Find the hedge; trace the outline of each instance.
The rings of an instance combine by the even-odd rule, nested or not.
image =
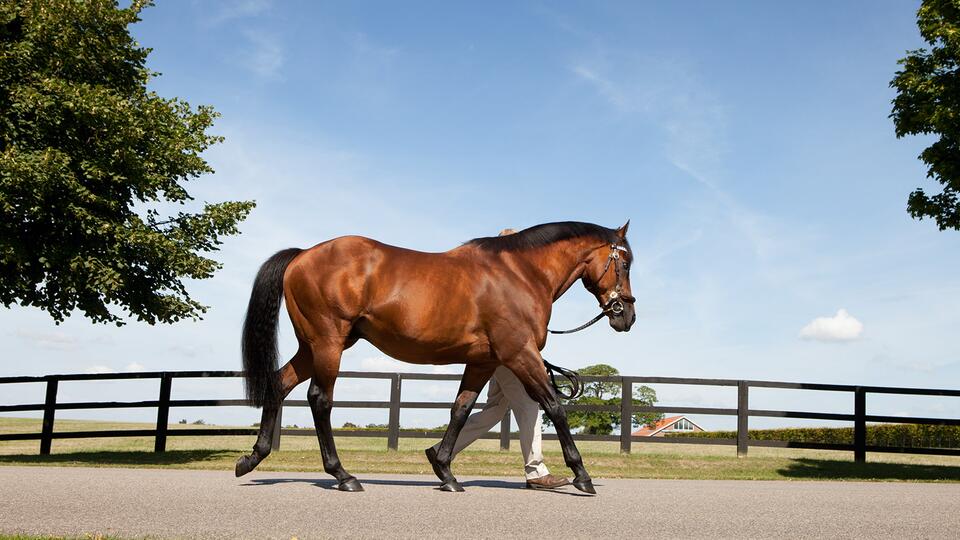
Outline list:
[[[947,426],[904,424],[885,424],[881,425],[867,425],[866,445],[917,448],[960,448],[960,426]],[[853,444],[853,428],[819,428],[792,428],[749,430],[749,438],[755,440],[770,440],[835,444]],[[705,431],[701,432],[667,433],[667,437],[736,438],[736,431]]]

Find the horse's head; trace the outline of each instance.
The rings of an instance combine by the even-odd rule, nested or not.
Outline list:
[[[602,245],[592,252],[588,260],[582,279],[585,286],[597,299],[609,320],[610,326],[619,332],[629,331],[636,318],[634,304],[636,299],[632,296],[629,278],[629,272],[633,256],[626,238],[629,221],[617,230],[618,239],[615,243]]]

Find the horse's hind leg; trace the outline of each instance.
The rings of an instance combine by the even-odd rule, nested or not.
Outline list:
[[[308,347],[302,344],[300,348],[294,357],[278,371],[281,383],[281,396],[277,403],[263,406],[262,417],[258,437],[251,454],[242,456],[236,461],[235,474],[239,477],[251,471],[264,459],[269,455],[272,449],[272,438],[276,425],[280,408],[284,398],[299,384],[308,378],[312,372],[311,354]]]
[[[309,387],[307,396],[314,420],[324,468],[326,472],[338,479],[338,490],[352,492],[363,491],[363,487],[358,480],[344,469],[340,461],[336,448],[330,419],[333,402],[333,391],[339,369],[340,358],[342,347],[331,347],[314,347],[314,364],[315,374]]]
[[[457,397],[451,410],[451,418],[438,450],[434,451],[432,446],[425,451],[435,473],[442,482],[440,490],[460,492],[464,490],[452,473],[450,466],[453,456],[453,450],[458,437],[482,388],[490,379],[497,365],[487,365],[481,366],[467,365],[460,386]]]

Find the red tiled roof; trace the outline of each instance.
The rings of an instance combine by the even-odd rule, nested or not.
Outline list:
[[[645,425],[636,431],[632,433],[632,436],[649,436],[654,433],[669,426],[682,418],[683,418],[682,414],[677,416],[674,416],[665,418],[656,423],[653,427],[647,426]]]

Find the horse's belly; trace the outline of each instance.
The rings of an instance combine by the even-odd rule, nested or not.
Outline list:
[[[489,345],[486,339],[472,332],[458,332],[456,337],[443,335],[437,332],[406,333],[395,328],[382,328],[374,322],[359,323],[357,329],[361,337],[389,356],[402,361],[418,364],[443,364],[466,363],[490,359]]]

